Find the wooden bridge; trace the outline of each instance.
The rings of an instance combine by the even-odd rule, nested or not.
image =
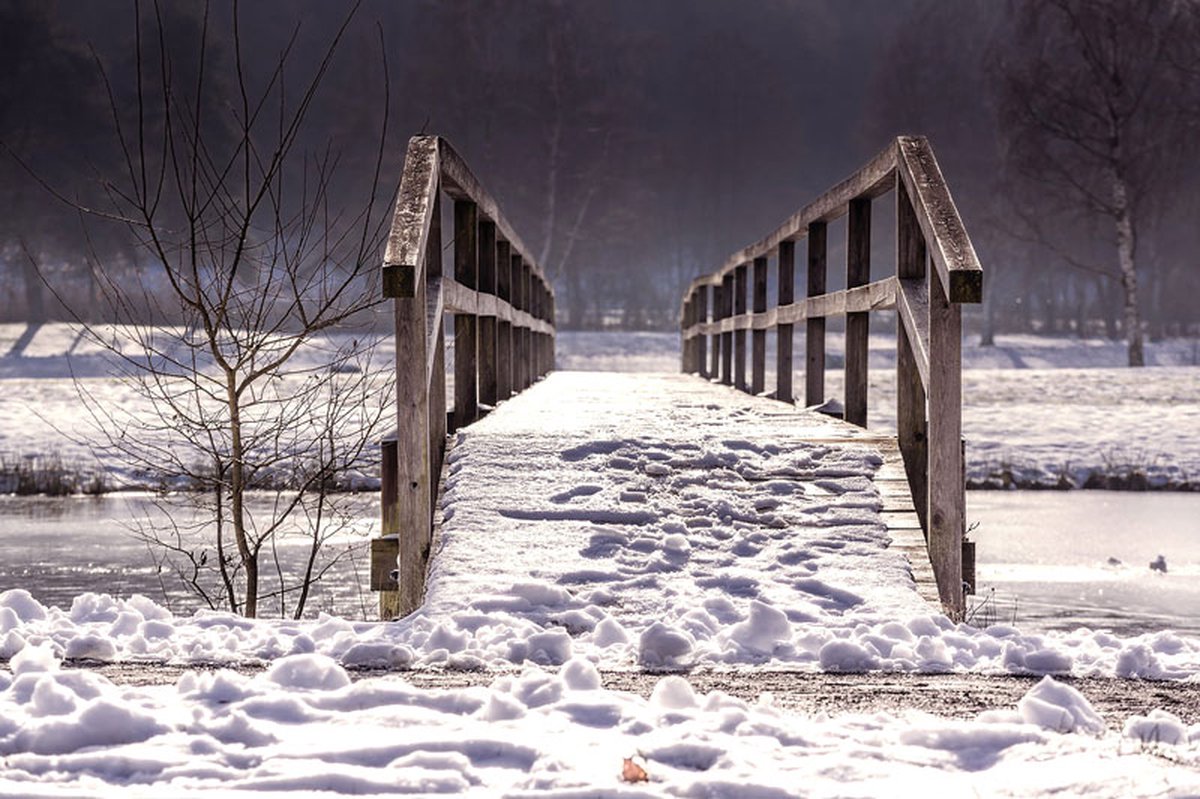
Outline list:
[[[966,543],[961,405],[961,304],[981,301],[983,273],[928,142],[902,136],[851,176],[801,209],[762,240],[734,254],[717,270],[692,282],[681,301],[682,372],[693,374],[697,391],[727,396],[731,388],[784,403],[773,424],[788,426],[776,438],[835,446],[847,443],[874,446],[883,458],[873,477],[891,546],[907,555],[917,590],[954,618],[962,618],[973,576],[973,549]],[[440,138],[425,135],[410,142],[383,271],[384,294],[396,301],[397,433],[383,444],[382,475],[383,537],[372,546],[372,588],[380,591],[383,617],[404,615],[421,605],[431,544],[441,520],[437,498],[445,461],[447,433],[470,424],[501,403],[544,377],[554,366],[554,293],[544,274],[461,158]],[[896,311],[897,436],[867,431],[868,339],[871,312]],[[839,419],[831,418],[825,395],[826,321],[834,316],[845,319],[845,390]],[[872,281],[871,212],[894,195],[895,232],[894,273]],[[846,289],[827,292],[828,224],[846,216]],[[804,410],[795,407],[794,344],[797,324],[804,325]],[[444,317],[454,317],[453,400],[446,398]],[[807,248],[806,296],[795,298],[796,250],[802,241]],[[775,336],[775,386],[766,387],[767,333]],[[443,273],[442,252],[453,249],[454,276]],[[596,435],[591,424],[580,421],[577,439]],[[680,402],[678,389],[670,388],[661,400]],[[442,207],[443,194],[453,202],[452,212]]]

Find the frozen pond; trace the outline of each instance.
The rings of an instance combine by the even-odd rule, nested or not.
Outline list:
[[[142,594],[180,614],[205,606],[197,597],[188,593],[174,574],[157,569],[151,548],[131,534],[131,526],[141,520],[162,525],[162,514],[146,494],[112,494],[103,496],[59,498],[0,496],[0,591],[24,587],[44,604],[70,608],[73,597],[82,592],[102,592],[121,597]],[[361,620],[377,608],[377,597],[369,591],[367,538],[372,526],[368,521],[327,542],[327,552],[339,560],[312,590],[304,616],[315,617],[319,611]],[[304,562],[307,539],[284,535],[276,553],[285,569]],[[377,493],[352,497],[365,521],[377,516]],[[264,548],[261,571],[266,591],[278,586],[270,553]],[[260,615],[279,615],[267,599],[260,602]],[[177,522],[194,518],[196,512],[181,508],[176,513]],[[266,497],[251,496],[251,508],[265,509]]]
[[[980,525],[970,536],[977,542],[979,596],[976,621],[1016,622],[1023,630],[1070,629],[1081,625],[1130,633],[1169,628],[1200,634],[1200,493],[1016,492],[968,492],[968,519]],[[112,495],[95,498],[0,497],[0,590],[23,587],[44,603],[69,608],[73,596],[89,590],[123,596],[139,592],[182,613],[200,606],[169,574],[159,574],[150,551],[127,531],[131,522],[155,511],[146,495]],[[325,611],[350,618],[373,618],[376,596],[367,587],[367,539],[377,512],[377,496],[369,493],[356,498],[365,525],[330,544],[345,557],[315,589],[306,616]],[[299,542],[280,548],[285,561],[303,556]],[[1169,572],[1161,574],[1149,570],[1149,562],[1162,554]]]
[[[981,618],[990,615],[1000,622],[1016,622],[1023,630],[1072,629],[1081,626],[1131,633],[1169,628],[1200,634],[1200,494],[1155,492],[1049,491],[974,492],[968,492],[968,521],[980,523],[970,537],[977,542],[977,577]],[[1165,575],[1151,570],[1149,563],[1162,554],[1169,569]]]

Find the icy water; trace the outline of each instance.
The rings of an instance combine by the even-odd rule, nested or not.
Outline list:
[[[122,597],[140,593],[182,614],[207,605],[187,591],[169,568],[157,569],[153,550],[131,533],[131,525],[148,522],[165,531],[164,516],[147,495],[110,495],[99,497],[0,497],[0,591],[23,587],[44,604],[70,608],[73,597],[82,592],[102,592]],[[324,612],[351,618],[365,618],[377,603],[368,586],[368,531],[377,512],[377,494],[364,494],[353,498],[355,509],[365,520],[328,541],[326,552],[338,559],[321,581],[315,585],[306,606],[306,618]],[[276,551],[286,574],[305,562],[308,544],[292,528]],[[263,582],[269,592],[280,583],[273,575],[274,559],[264,549]],[[173,514],[179,523],[195,521],[197,513],[180,506]],[[266,511],[270,498],[258,496],[250,498],[251,510]],[[261,600],[265,615],[278,615],[277,600]]]
[[[979,525],[969,536],[977,542],[977,620],[1016,621],[1023,630],[1070,629],[1082,626],[1131,634],[1168,628],[1200,634],[1200,494],[1081,491],[1023,491],[1003,492],[968,492],[968,521]],[[1151,570],[1148,564],[1162,554],[1168,567],[1165,574]]]
[[[979,594],[974,598],[976,621],[1015,622],[1027,631],[1088,627],[1133,633],[1169,628],[1200,633],[1200,493],[1018,492],[968,492],[968,520],[979,525],[970,535],[977,543]],[[201,605],[166,573],[159,574],[150,550],[128,532],[131,522],[156,513],[148,496],[108,496],[96,498],[0,497],[0,589],[25,588],[42,602],[68,608],[74,596],[87,590],[123,596],[139,592],[184,613]],[[376,598],[367,588],[367,538],[377,511],[376,496],[368,493],[354,499],[364,520],[362,527],[336,539],[329,546],[343,557],[314,591],[306,615],[327,612],[351,618],[371,618]],[[280,547],[283,563],[296,564],[304,555],[299,542]],[[1169,570],[1163,575],[1149,569],[1149,562],[1162,554]]]

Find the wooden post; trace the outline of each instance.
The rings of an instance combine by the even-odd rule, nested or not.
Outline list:
[[[498,402],[497,349],[498,326],[496,315],[485,315],[480,317],[478,335],[479,371],[479,402],[493,408]],[[479,224],[479,259],[478,288],[480,292],[494,297],[497,293],[497,255],[496,226],[491,220],[481,220]]]
[[[711,380],[717,380],[720,376],[721,353],[722,347],[720,333],[713,333],[711,337],[711,345],[710,362],[707,377]],[[723,306],[722,288],[718,285],[713,285],[711,289],[712,301],[711,305],[712,311],[712,318],[714,322],[719,321]]]
[[[397,419],[397,470],[396,474],[399,540],[398,555],[398,592],[397,615],[407,614],[420,605],[423,592],[424,566],[424,545],[431,523],[433,441],[437,426],[431,415],[436,409],[431,407],[432,385],[427,381],[430,370],[427,351],[426,287],[432,275],[430,255],[435,252],[440,256],[440,203],[435,189],[432,205],[429,244],[423,254],[423,268],[419,269],[413,296],[395,298],[395,332]],[[433,382],[443,380],[442,374],[434,373]]]
[[[757,395],[762,394],[765,389],[766,338],[767,333],[765,329],[753,329],[752,334],[752,356],[750,394]],[[766,312],[767,306],[768,258],[759,256],[753,260],[753,294],[752,309],[755,314]]]
[[[825,339],[826,320],[822,317],[806,319],[806,381],[805,404],[809,406],[819,405],[824,402]],[[826,290],[827,252],[827,226],[825,222],[813,222],[808,225],[807,297],[814,297],[824,294]]]
[[[695,324],[701,324],[706,323],[708,319],[708,286],[701,286],[696,289],[695,296]],[[705,377],[707,370],[707,337],[701,333],[694,338],[695,346],[695,371]]]
[[[684,302],[680,323],[680,345],[681,361],[680,365],[681,373],[690,373],[692,368],[691,347],[692,342],[688,335],[688,330],[692,321],[693,297],[689,296]]]
[[[942,602],[950,616],[957,620],[962,618],[965,608],[962,586],[962,541],[965,528],[965,494],[963,484],[961,409],[961,306],[950,302],[939,275],[935,273],[927,280],[929,287],[930,345],[928,435],[929,524],[928,539],[930,555]]]
[[[458,314],[454,316],[455,342],[455,395],[453,419],[455,429],[472,423],[478,417],[477,390],[478,360],[477,351],[477,319],[474,315]],[[476,288],[478,272],[478,226],[476,204],[470,201],[458,200],[454,204],[455,234],[454,246],[455,262],[455,279],[459,284],[472,289]]]
[[[513,361],[512,326],[510,321],[500,321],[497,330],[497,400],[507,400],[513,392],[512,365]],[[500,239],[497,243],[497,297],[505,303],[511,302],[512,292],[512,262],[510,254],[510,244]]]
[[[897,314],[897,432],[911,493],[919,520],[928,539],[928,468],[926,396],[911,338],[920,335],[919,330],[909,331],[901,314]],[[897,277],[902,281],[926,281],[928,275],[926,243],[903,182],[898,180],[896,191]],[[922,291],[928,292],[928,288],[922,285]]]
[[[869,315],[868,311],[846,314],[845,351],[845,420],[861,427],[867,427]],[[847,225],[847,289],[870,283],[871,228],[871,200],[867,198],[855,198],[849,202]]]
[[[521,390],[525,389],[532,385],[534,378],[534,365],[532,347],[532,330],[528,327],[522,327],[521,332],[522,341],[521,348]],[[522,310],[532,314],[532,274],[531,267],[523,261],[521,272]]]
[[[777,330],[776,399],[790,404],[794,401],[793,388],[793,350],[794,324],[779,324]],[[795,267],[795,242],[790,240],[780,241],[778,252],[778,271],[777,278],[778,296],[777,307],[781,308],[794,303]]]
[[[418,603],[423,598],[425,570],[432,538],[432,527],[433,515],[436,511],[436,500],[442,465],[444,459],[448,424],[445,358],[444,316],[440,314],[431,320],[435,344],[432,364],[428,381],[429,403],[429,471],[428,492],[429,500],[423,536],[420,540],[420,585]],[[436,202],[426,249],[426,271],[430,278],[439,280],[443,275],[441,205],[440,195]]]
[[[380,619],[385,621],[393,619],[400,615],[400,594],[397,589],[397,581],[391,578],[391,572],[398,568],[399,544],[399,522],[397,444],[395,438],[386,438],[381,443],[381,537],[372,542],[371,559],[371,589],[379,591],[379,609]]]
[[[733,333],[729,331],[721,334],[722,365],[721,370],[721,384],[728,385],[733,385]],[[734,288],[734,278],[732,274],[726,274],[722,279],[722,320],[731,317],[734,304],[733,296]]]
[[[744,391],[748,389],[746,376],[747,346],[746,330],[742,327],[734,330],[734,384],[737,389]],[[747,264],[741,264],[735,268],[734,287],[734,314],[739,317],[747,312],[747,298],[748,268]]]

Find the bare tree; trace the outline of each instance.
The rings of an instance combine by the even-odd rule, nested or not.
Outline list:
[[[1001,122],[1008,135],[1009,163],[1042,194],[1058,198],[1066,216],[1080,218],[1095,214],[1109,222],[1123,294],[1123,324],[1130,366],[1144,365],[1139,288],[1138,235],[1150,195],[1168,191],[1180,154],[1189,148],[1194,137],[1187,120],[1190,109],[1183,97],[1195,91],[1178,65],[1179,51],[1191,48],[1188,3],[1123,0],[1027,0],[1018,4],[1013,32],[999,70],[1003,101]]]
[[[270,602],[283,614],[303,614],[312,586],[333,564],[327,545],[348,519],[336,488],[347,488],[386,418],[390,373],[373,357],[377,339],[353,326],[367,321],[378,298],[374,277],[392,194],[379,182],[387,119],[385,89],[380,120],[376,150],[373,172],[343,176],[333,147],[311,142],[309,113],[355,12],[333,31],[315,60],[296,65],[299,24],[265,73],[251,68],[262,56],[246,50],[236,6],[206,7],[190,21],[188,47],[178,47],[167,11],[156,5],[137,20],[135,105],[124,109],[119,88],[103,73],[124,165],[120,177],[102,176],[109,207],[81,209],[124,226],[154,265],[157,281],[131,285],[97,263],[113,327],[86,326],[89,336],[111,354],[137,401],[121,408],[100,404],[80,382],[80,396],[103,435],[105,457],[117,457],[165,490],[182,489],[194,513],[169,513],[169,522],[141,527],[141,533],[203,602],[254,617]],[[297,529],[307,542],[299,558],[280,558],[281,536]],[[181,320],[180,325],[146,324],[145,307],[158,320]],[[175,63],[178,52],[192,52],[186,63]],[[300,68],[310,73],[293,83]]]

